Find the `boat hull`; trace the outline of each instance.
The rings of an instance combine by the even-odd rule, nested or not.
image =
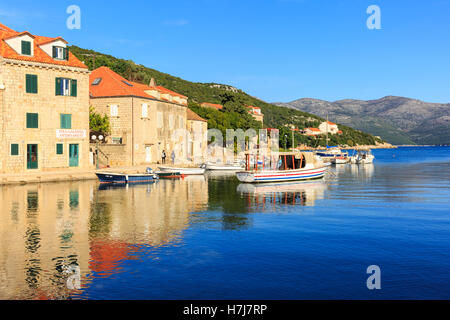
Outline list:
[[[319,168],[305,169],[294,170],[280,171],[267,171],[257,172],[245,171],[237,172],[236,175],[240,182],[249,183],[263,183],[281,181],[298,181],[305,180],[320,179],[324,176],[328,166],[324,166]]]
[[[106,172],[104,173],[97,172],[96,175],[101,183],[115,183],[119,184],[134,183],[144,183],[153,182],[158,180],[158,176],[153,174],[132,174],[110,173]]]
[[[225,165],[214,165],[208,164],[206,167],[207,170],[227,171],[240,171],[244,170],[244,167],[239,166]]]
[[[206,169],[204,168],[183,168],[163,167],[158,167],[158,168],[161,172],[165,172],[178,173],[182,175],[202,175],[205,173]]]

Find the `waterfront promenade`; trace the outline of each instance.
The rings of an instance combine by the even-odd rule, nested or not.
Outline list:
[[[147,164],[149,165],[116,167],[108,168],[103,168],[96,170],[95,168],[86,170],[72,170],[66,169],[55,171],[49,171],[14,174],[0,174],[0,185],[28,184],[29,183],[55,182],[70,181],[93,180],[97,179],[95,172],[97,171],[118,172],[133,173],[144,172],[149,167],[156,171],[158,164]]]

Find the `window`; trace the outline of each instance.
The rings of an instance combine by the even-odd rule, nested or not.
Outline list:
[[[118,137],[112,137],[112,144],[122,144],[122,138]]]
[[[146,103],[142,104],[142,118],[148,118],[148,104],[144,104]]]
[[[117,117],[118,115],[118,105],[110,105],[110,115],[113,117]]]
[[[18,156],[19,154],[19,145],[17,144],[11,144],[11,156]]]
[[[56,78],[55,81],[55,93],[58,97],[58,95],[63,96],[71,96],[76,97],[77,95],[77,80],[73,79],[61,78]]]
[[[26,93],[34,93],[34,94],[38,92],[38,80],[37,75],[26,74]]]
[[[163,116],[161,112],[157,112],[157,128],[162,128],[163,126]]]
[[[22,40],[21,43],[21,51],[22,55],[31,55],[31,43],[30,41],[26,41]]]
[[[70,129],[72,128],[71,115],[72,114],[60,114],[60,128],[63,129]]]
[[[95,78],[93,82],[92,81],[92,85],[96,85],[100,84],[100,83],[102,80],[101,76],[100,78]]]
[[[63,153],[63,145],[62,143],[58,143],[57,145],[56,143],[56,154],[58,155],[62,155]]]
[[[26,128],[38,128],[38,114],[36,113],[27,113],[26,116]]]
[[[53,46],[53,58],[55,59],[64,60],[68,60],[68,49],[63,47]]]

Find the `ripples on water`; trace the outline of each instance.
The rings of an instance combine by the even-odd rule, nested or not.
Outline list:
[[[183,181],[161,181],[155,184],[124,187],[101,187],[95,182],[57,183],[1,187],[0,194],[0,299],[228,299],[377,298],[450,298],[450,221],[449,214],[450,148],[401,148],[394,150],[375,150],[376,161],[374,165],[344,165],[332,168],[325,181],[260,185],[242,185],[231,175],[210,174],[206,177],[191,177]],[[382,291],[369,291],[366,287],[366,267],[372,264],[380,265],[382,274]]]

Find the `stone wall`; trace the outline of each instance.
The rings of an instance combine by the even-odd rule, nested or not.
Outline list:
[[[0,63],[0,69],[5,87],[1,92],[2,134],[1,172],[8,173],[36,172],[63,169],[69,169],[69,144],[79,144],[79,167],[72,167],[73,170],[90,168],[88,139],[89,131],[89,73],[87,69],[56,66],[37,63],[3,59]],[[57,139],[56,130],[60,129],[60,114],[72,114],[72,129],[86,130],[86,138],[62,139]],[[77,80],[77,96],[55,96],[55,77],[62,77]],[[38,144],[38,169],[27,169],[27,144]],[[38,75],[38,93],[26,93],[26,74]],[[37,129],[26,128],[26,113],[38,113],[39,117]],[[19,155],[13,157],[10,152],[11,144],[19,144]],[[63,143],[63,155],[56,155],[56,143]]]

